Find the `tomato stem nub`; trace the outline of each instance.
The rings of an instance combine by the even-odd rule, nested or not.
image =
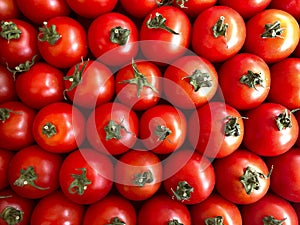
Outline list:
[[[155,132],[154,130],[156,136],[158,137],[158,141],[162,141],[166,139],[168,135],[169,136],[171,133],[172,135],[172,131],[167,127],[163,125],[158,125],[157,127],[156,125]]]
[[[50,27],[47,26],[47,22],[43,22],[44,26],[39,28],[39,31],[42,33],[39,33],[38,38],[39,41],[44,42],[46,41],[47,42],[52,45],[53,45],[63,36],[56,31],[56,27],[55,25],[51,25]]]
[[[238,120],[241,118],[239,117],[227,116],[225,119],[228,121],[225,124],[224,130],[225,134],[225,136],[236,136],[234,137],[240,136],[240,123],[239,125]]]
[[[139,187],[143,187],[146,183],[150,183],[153,182],[153,175],[151,171],[150,170],[137,174],[135,174],[134,184],[138,186]]]
[[[156,0],[156,4],[159,6],[164,6],[171,5],[173,4],[174,0],[160,0],[162,1]],[[185,3],[189,1],[187,0],[176,0],[176,4],[181,8],[189,8],[185,6]]]
[[[177,200],[183,201],[186,200],[190,199],[191,195],[191,194],[194,190],[192,186],[191,187],[187,181],[179,181],[176,187],[176,190],[171,189],[173,193]]]
[[[275,121],[277,126],[280,131],[285,129],[288,128],[292,128],[291,113],[288,113],[288,111],[286,108],[282,113],[278,115]]]
[[[90,185],[92,182],[87,178],[86,173],[87,172],[86,168],[79,168],[75,170],[80,170],[83,172],[80,174],[71,174],[72,178],[74,178],[74,179],[71,183],[68,189],[69,193],[73,194],[77,193],[79,195],[83,195],[85,190],[87,189],[87,185]]]
[[[42,129],[42,134],[47,136],[47,138],[50,138],[56,134],[57,134],[57,130],[55,125],[53,123],[49,122],[45,124]]]
[[[221,216],[215,216],[217,217],[209,218],[205,219],[205,225],[224,225],[223,221],[223,217]]]
[[[224,36],[225,38],[227,30],[228,26],[228,24],[223,21],[225,21],[225,17],[224,16],[220,16],[219,20],[216,22],[212,28],[214,37],[217,38],[220,36]]]
[[[173,219],[169,221],[168,224],[169,225],[185,225],[181,223],[176,219]]]
[[[121,220],[117,217],[115,217],[111,219],[109,224],[105,224],[108,225],[126,225],[126,223]]]
[[[176,32],[167,26],[166,25],[166,18],[163,17],[160,13],[156,12],[155,16],[152,20],[152,15],[150,15],[150,17],[146,23],[147,27],[150,29],[162,29],[167,31],[172,34],[178,35],[180,34]]]
[[[110,32],[110,41],[113,43],[120,45],[125,45],[127,42],[130,34],[130,30],[129,30],[125,28],[120,27],[122,26],[119,26],[112,28]]]
[[[283,33],[284,28],[281,28],[280,25],[280,21],[275,21],[274,23],[270,24],[265,24],[264,29],[265,29],[264,33],[261,34],[261,37],[264,38],[270,38],[281,37],[282,31]]]
[[[14,113],[16,114],[20,112],[15,112],[12,110],[5,108],[0,108],[0,120],[3,124],[7,119],[9,119],[11,115],[9,114]]]
[[[34,55],[31,61],[29,60],[25,61],[25,63],[22,63],[12,69],[10,68],[9,67],[7,63],[7,68],[12,74],[13,72],[13,77],[15,81],[15,79],[16,73],[20,73],[25,72],[30,70],[31,68],[35,63],[35,59],[37,56],[38,55]]]
[[[108,125],[105,126],[104,129],[106,133],[106,140],[110,140],[114,138],[118,140],[120,140],[122,138],[121,133],[122,128],[125,132],[130,133],[123,125],[121,125],[123,121],[122,120],[119,124],[112,120],[110,120],[108,124]]]
[[[23,216],[24,212],[13,207],[9,206],[8,206],[1,212],[0,217],[1,218],[9,225],[14,225],[18,224],[23,220]]]
[[[208,73],[203,73],[198,69],[196,69],[193,73],[192,75],[186,76],[181,79],[189,78],[189,82],[193,87],[195,92],[197,92],[200,88],[205,87],[211,87],[212,85],[212,80],[210,80],[210,77]]]
[[[283,220],[278,220],[276,219],[272,216],[267,216],[263,218],[263,221],[264,225],[282,225],[285,221],[287,218],[281,219]]]
[[[11,21],[2,21],[1,24],[1,31],[0,33],[1,37],[7,40],[8,40],[8,42],[12,39],[19,39],[21,35],[22,32],[21,31],[17,26],[16,24]]]
[[[250,70],[248,70],[246,74],[242,75],[240,78],[240,83],[247,85],[249,88],[253,88],[257,90],[256,87],[258,85],[263,87],[263,81],[265,81],[261,78],[261,74],[259,73],[255,73]]]

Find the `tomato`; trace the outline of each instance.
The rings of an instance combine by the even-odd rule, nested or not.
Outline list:
[[[265,101],[269,93],[271,80],[269,67],[263,59],[256,55],[248,53],[239,53],[224,62],[220,67],[218,71],[219,80],[219,84],[226,103],[230,105],[239,110],[248,110],[254,108],[258,106]]]
[[[17,76],[16,83],[15,82],[17,95],[23,103],[32,108],[39,109],[51,103],[63,101],[63,72],[52,66],[43,62],[39,62],[31,67],[29,71],[24,72]]]
[[[269,6],[271,8],[282,10],[287,12],[293,16],[298,22],[300,19],[300,1],[298,0],[272,0]]]
[[[17,100],[17,96],[14,78],[13,79],[13,74],[9,71],[3,66],[0,65],[0,104],[9,101],[13,101]]]
[[[242,206],[241,212],[243,219],[243,224],[246,225],[274,224],[278,224],[293,225],[298,224],[298,220],[297,215],[291,204],[289,202],[282,198],[270,193],[269,193],[257,202],[253,204]]]
[[[32,199],[36,199],[41,198],[51,193],[56,190],[59,186],[58,177],[59,170],[62,163],[62,156],[60,155],[48,152],[36,145],[32,145],[22,149],[15,154],[9,163],[8,174],[9,183],[12,189],[18,194],[24,197]]]
[[[83,115],[80,110],[70,104],[63,102],[56,102],[45,106],[39,110],[33,122],[32,129],[34,139],[39,146],[48,151],[58,153],[66,153],[71,151],[75,149],[82,144],[85,138],[85,119]]]
[[[86,210],[83,222],[83,225],[88,225],[109,224],[116,224],[136,225],[136,216],[137,218],[136,212],[131,202],[124,198],[119,195],[109,195],[97,202],[88,206]]]
[[[0,175],[1,173],[0,182],[0,190],[1,190],[5,188],[9,185],[7,174],[9,163],[14,154],[13,152],[8,150],[0,149]]]
[[[174,153],[165,160],[164,169],[164,179],[163,184],[164,188],[168,194],[170,196],[175,200],[179,201],[185,204],[191,205],[199,203],[203,201],[209,197],[212,192],[214,188],[216,179],[214,169],[211,163],[207,158],[196,152],[194,152],[189,149],[184,149]]]
[[[60,186],[64,194],[72,201],[79,204],[92,204],[99,200],[103,198],[108,194],[112,187],[113,171],[113,167],[112,163],[110,159],[107,155],[102,154],[89,148],[81,148],[80,150],[76,150],[69,154],[65,159],[61,167],[59,175]]]
[[[181,10],[176,7],[172,6],[163,6],[158,8],[153,9],[144,19],[140,29],[140,41],[141,50],[144,56],[148,59],[155,62],[166,64],[170,64],[171,62],[184,54],[189,46],[190,42],[191,30],[191,24],[186,14]]]
[[[80,225],[84,214],[84,206],[71,202],[61,191],[57,191],[50,194],[39,200],[34,208],[32,212],[31,219],[31,225],[38,225],[55,224],[53,223],[61,224],[65,224]]]
[[[191,40],[192,48],[196,54],[207,59],[212,62],[222,62],[236,54],[240,51],[244,43],[246,36],[246,30],[245,23],[243,19],[240,14],[233,9],[229,7],[225,6],[213,6],[201,12],[196,18],[193,24],[192,32],[192,36]]]
[[[34,143],[34,139],[31,130],[33,121],[36,115],[36,111],[28,107],[21,102],[17,101],[11,101],[0,104],[0,122],[1,120],[0,127],[0,148],[16,151],[20,149],[30,145]]]
[[[140,138],[144,146],[149,150],[157,154],[167,154],[173,152],[182,146],[185,140],[187,129],[187,124],[185,116],[182,111],[173,106],[165,104],[160,104],[150,108],[143,112],[140,118],[139,124],[140,130],[139,129]]]
[[[215,224],[238,225],[242,225],[242,219],[241,214],[238,207],[234,204],[216,193],[212,193],[207,199],[200,203],[191,206],[190,211],[192,220],[192,224]]]
[[[145,110],[157,104],[160,99],[161,94],[162,90],[162,75],[160,70],[155,64],[148,61],[141,61],[139,60],[135,61],[133,59],[131,65],[128,65],[120,69],[116,74],[115,84],[116,88],[116,97],[120,102],[129,106],[134,110]]]
[[[261,156],[276,156],[281,154],[289,150],[295,143],[298,137],[299,130],[299,126],[295,117],[287,108],[279,104],[275,103],[266,102],[253,109],[249,110],[245,115],[248,119],[244,120],[244,125],[245,131],[244,135],[243,144],[250,150]]]
[[[36,40],[37,31],[33,25],[23,20],[17,19],[7,19],[0,23],[1,27],[0,36],[0,50],[1,48],[0,57],[0,64],[8,67],[12,70],[15,70],[18,65],[22,69],[26,62],[30,64],[31,61],[33,61],[34,56],[38,56],[39,52]]]
[[[119,2],[126,12],[130,15],[137,18],[145,18],[149,12],[150,13],[153,10],[158,7],[157,0],[120,0]]]
[[[271,73],[271,79],[272,81],[268,98],[269,102],[278,103],[286,107],[291,110],[295,109],[300,108],[300,91],[299,93],[300,87],[300,58],[290,57],[279,62],[274,64],[270,67]],[[285,91],[282,91],[283,86]]]
[[[260,12],[249,19],[246,24],[246,30],[247,34],[245,42],[243,47],[246,52],[255,54],[263,59],[268,63],[274,63],[282,60],[290,55],[296,48],[299,41],[299,26],[295,18],[288,13],[281,10],[275,9],[268,9]]]
[[[69,99],[75,104],[80,107],[89,108],[94,108],[99,105],[107,102],[111,100],[114,94],[114,89],[115,85],[114,81],[114,77],[110,69],[103,64],[97,61],[91,60],[83,61],[71,67],[68,71],[64,79],[65,80],[64,85],[65,90],[64,92],[65,96]]]
[[[128,17],[120,13],[116,12],[112,12],[110,13],[106,13],[96,18],[91,24],[88,29],[88,42],[89,48],[93,55],[101,62],[108,65],[117,66],[122,66],[127,63],[137,54],[138,48],[138,44],[136,43],[138,40],[138,31],[136,26],[134,22]]]
[[[138,118],[136,114],[133,110],[126,106],[120,103],[114,102],[109,102],[101,105],[95,108],[91,113],[87,121],[86,131],[88,142],[96,149],[101,152],[114,155],[120,154],[125,152],[135,145],[138,135]]]
[[[0,21],[8,19],[19,18],[20,14],[20,11],[17,5],[16,0],[2,0],[0,4]]]
[[[240,148],[228,156],[224,158],[218,159],[215,160],[213,165],[215,170],[216,178],[216,190],[221,196],[230,201],[236,204],[242,204],[242,205],[254,203],[263,197],[268,192],[270,185],[270,181],[269,177],[271,176],[272,168],[269,170],[266,164],[261,157],[245,149]]]
[[[74,65],[87,55],[88,51],[86,33],[82,25],[74,19],[70,17],[62,16],[54,17],[43,23],[43,26],[39,27],[38,39],[37,44],[42,57],[46,62],[56,67],[61,68],[68,68]]]

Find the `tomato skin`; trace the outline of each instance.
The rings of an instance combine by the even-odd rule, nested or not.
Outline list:
[[[148,13],[149,13],[153,10],[158,7],[158,3],[157,5],[156,0],[120,0],[119,2],[127,13],[134,17],[138,18],[142,18],[146,17]]]
[[[2,0],[0,6],[0,21],[8,19],[19,18],[20,14],[20,11],[17,5],[16,0]]]
[[[266,102],[253,109],[252,109],[245,113],[245,115],[248,119],[244,120],[244,127],[245,131],[244,136],[243,143],[245,147],[259,155],[264,156],[276,156],[284,153],[290,149],[295,143],[298,137],[299,130],[299,126],[295,117],[287,108],[279,104],[275,103]],[[284,128],[280,131],[276,123],[276,119],[285,111],[290,117],[290,127]]]
[[[221,216],[223,220],[223,224],[234,225],[242,225],[242,219],[241,214],[238,207],[218,194],[216,193],[212,193],[207,199],[200,203],[191,206],[190,211],[192,220],[192,224],[196,224],[203,225],[205,224],[205,220],[209,218],[213,218],[219,216]]]
[[[1,190],[5,188],[9,185],[7,174],[9,163],[14,154],[13,152],[8,150],[0,149],[0,175],[1,173],[0,182],[0,190]]]
[[[106,224],[111,223],[113,218],[117,217],[127,225],[135,225],[137,217],[136,212],[131,202],[125,198],[118,195],[111,194],[107,196],[101,200],[95,203],[88,206],[86,210],[83,222],[83,225],[89,225]]]
[[[220,62],[224,61],[228,59],[239,52],[243,46],[244,42],[246,38],[246,27],[243,19],[240,14],[233,9],[229,7],[225,6],[213,6],[201,12],[196,18],[193,24],[192,32],[192,36],[191,40],[192,48],[196,54],[207,59],[211,62]],[[215,24],[224,16],[224,23],[229,25],[226,32],[224,37],[223,35],[216,37],[214,35],[213,28]]]
[[[48,195],[38,201],[32,212],[31,219],[31,225],[41,225],[52,224],[56,223],[59,224],[65,224],[80,225],[84,214],[84,206],[72,202],[60,191],[56,191]]]
[[[275,9],[267,9],[260,12],[254,16],[249,19],[246,24],[246,28],[247,34],[245,42],[243,47],[245,52],[255,54],[263,59],[268,64],[277,62],[282,60],[286,58],[293,53],[296,48],[299,41],[299,26],[295,18],[288,13],[281,10]],[[260,36],[265,32],[265,24],[272,24],[276,21],[280,22],[280,27],[284,29],[281,34],[272,38],[264,38]]]
[[[17,96],[14,78],[13,79],[13,74],[4,67],[5,66],[0,65],[0,103],[3,103],[9,101],[13,101],[17,100]]]
[[[82,144],[85,138],[85,119],[82,113],[79,109],[72,105],[64,102],[56,102],[46,106],[39,110],[33,121],[32,130],[34,139],[39,146],[48,151],[58,153],[66,153],[71,151],[75,149]]]
[[[272,0],[270,4],[270,7],[276,9],[282,10],[287,12],[293,16],[298,22],[300,19],[300,1],[298,0]]]
[[[295,116],[299,126],[300,126],[300,112],[295,112]],[[296,142],[295,145],[298,147],[300,147],[300,136],[299,134]]]
[[[219,84],[226,103],[230,105],[239,110],[248,110],[254,108],[258,106],[265,101],[269,93],[271,80],[270,70],[269,67],[263,59],[253,54],[245,53],[239,53],[224,62],[220,67],[218,71],[219,80]],[[249,86],[245,83],[241,82],[240,79],[245,75],[249,74],[248,70],[254,73],[254,75],[259,74],[259,78],[261,81],[253,87]]]

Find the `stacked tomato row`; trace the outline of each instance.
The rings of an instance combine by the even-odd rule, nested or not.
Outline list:
[[[299,40],[300,2],[296,0],[173,0],[169,1],[143,0],[41,0],[0,0],[1,37],[0,44],[0,225],[29,224],[33,225],[52,224],[150,225],[154,224],[183,225],[193,224],[238,225],[274,224],[297,225],[300,217],[300,137],[299,133],[300,113],[300,48]]]

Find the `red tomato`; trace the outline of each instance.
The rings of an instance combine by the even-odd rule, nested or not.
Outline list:
[[[107,102],[113,98],[114,92],[114,88],[115,86],[114,81],[114,77],[110,69],[103,64],[93,60],[89,60],[87,61],[83,61],[71,67],[68,71],[66,75],[64,84],[65,90],[64,94],[75,104],[78,106],[86,108],[94,108],[99,105]]]
[[[140,138],[142,142],[147,149],[152,151],[157,154],[167,154],[172,152],[176,150],[182,146],[185,140],[187,129],[187,124],[185,116],[180,110],[173,106],[165,104],[159,104],[148,109],[141,115],[139,123],[140,130],[139,132]]]
[[[263,59],[256,55],[247,53],[239,53],[224,62],[220,67],[218,71],[219,80],[219,84],[226,103],[230,105],[239,110],[248,110],[254,108],[258,106],[265,101],[269,93],[271,80],[269,67]]]
[[[138,135],[138,118],[136,114],[133,110],[122,104],[115,102],[108,102],[110,103],[105,103],[95,108],[91,113],[88,118],[86,132],[88,141],[94,148],[101,152],[114,155],[120,154],[125,152],[131,148],[136,142]]]
[[[229,7],[225,6],[212,6],[199,14],[193,24],[192,39],[191,38],[192,47],[196,54],[205,58],[212,62],[222,62],[236,54],[240,51],[244,43],[246,36],[246,29],[244,21],[240,14],[233,9]]]
[[[88,51],[86,33],[82,25],[74,19],[70,17],[62,16],[57,16],[59,17],[54,17],[43,23],[43,25],[39,29],[37,45],[42,57],[48,63],[56,67],[61,68],[68,68],[74,65],[87,55]]]
[[[178,224],[191,225],[191,220],[189,211],[187,207],[183,203],[176,201],[172,200],[172,199],[165,195],[155,195],[154,197],[144,202],[139,211],[138,216],[138,224],[149,225],[158,224],[156,225],[169,224]]]
[[[62,163],[62,158],[60,155],[48,152],[36,145],[33,145],[22,149],[15,154],[11,160],[9,164],[8,173],[8,177],[11,188],[18,194],[24,197],[32,199],[36,199],[41,198],[51,193],[56,190],[59,186],[58,177],[60,167]]]
[[[164,171],[164,177],[163,186],[166,191],[173,199],[189,205],[200,203],[210,196],[214,188],[216,178],[215,176],[214,169],[209,160],[198,153],[193,151],[184,149],[174,153],[165,160]]]
[[[124,198],[118,195],[109,195],[101,200],[93,204],[88,206],[86,210],[83,222],[83,225],[88,225],[109,224],[113,224],[118,225],[116,224],[136,225],[136,216],[137,218],[136,212],[131,202]]]
[[[150,13],[153,10],[158,7],[157,0],[120,0],[119,2],[126,12],[130,15],[137,18],[145,18],[149,12]]]
[[[207,199],[200,203],[191,206],[190,211],[192,220],[192,224],[196,224],[200,225],[205,224],[215,224],[238,225],[242,225],[242,218],[239,209],[236,205],[219,195],[220,194],[212,193]]]
[[[12,73],[5,68],[5,67],[0,65],[0,104],[9,101],[13,101],[17,100],[17,96],[14,78]]]
[[[116,12],[112,12],[110,13],[106,13],[98,17],[93,21],[89,27],[88,32],[88,42],[89,48],[93,55],[100,61],[108,65],[117,66],[122,66],[130,61],[137,54],[138,48],[138,44],[136,43],[138,40],[138,31],[136,26],[134,22],[128,17],[120,13]]]
[[[260,12],[249,19],[246,24],[246,28],[247,34],[246,39],[244,45],[244,51],[255,54],[263,59],[268,63],[272,63],[277,62],[289,56],[296,48],[299,41],[299,26],[295,18],[288,13],[281,10],[273,9],[268,9]]]
[[[158,156],[151,152],[140,149],[128,151],[120,157],[115,166],[115,183],[116,187],[120,194],[130,200],[140,201],[145,200],[149,198],[155,194],[161,185],[162,177],[162,166],[158,157]]]
[[[239,149],[226,157],[221,159],[216,159],[213,166],[214,166],[216,177],[216,191],[222,196],[228,200],[234,203],[239,204],[250,204],[255,202],[262,198],[269,190],[270,182],[269,175],[270,177],[271,173],[262,158],[251,152],[247,150],[243,149]]]
[[[153,10],[145,17],[140,30],[140,43],[142,52],[147,59],[157,62],[170,64],[171,62],[184,54],[189,46],[190,42],[191,30],[191,24],[189,19],[185,13],[181,10],[176,7],[172,6],[162,6]]]
[[[266,102],[253,109],[252,109],[245,113],[245,115],[248,119],[244,120],[244,125],[245,131],[244,135],[243,144],[250,150],[261,156],[276,156],[281,154],[289,150],[295,143],[298,137],[299,130],[299,126],[295,117],[287,108],[279,104]]]
[[[0,182],[0,190],[4,189],[5,188],[9,185],[7,174],[9,163],[14,154],[12,151],[0,149],[0,175],[1,173]]]
[[[39,200],[32,212],[31,219],[31,225],[35,225],[58,224],[64,224],[81,225],[82,220],[84,213],[84,206],[71,202],[61,191],[57,191]]]
[[[19,18],[20,15],[20,11],[17,5],[16,0],[2,0],[0,4],[0,21],[8,19]]]
[[[60,153],[66,153],[71,151],[75,149],[82,144],[85,138],[85,119],[81,111],[70,104],[62,102],[56,102],[46,106],[39,110],[34,120],[32,127],[33,136],[38,145],[39,145],[44,149],[51,152]]]
[[[0,148],[16,151],[20,149],[30,145],[34,143],[34,139],[32,133],[32,127],[33,121],[36,115],[36,111],[28,107],[21,102],[17,101],[11,101],[0,104]]]
[[[67,156],[62,164],[59,175],[60,186],[64,194],[72,201],[79,204],[92,204],[99,200],[103,198],[108,194],[112,187],[113,171],[113,166],[111,161],[108,156],[88,148],[82,148],[82,149],[74,151]]]
[[[299,22],[300,18],[300,1],[298,0],[272,0],[269,7],[272,8],[282,10],[287,12],[297,19]]]
[[[257,202],[253,204],[247,205],[241,207],[241,212],[243,220],[243,225],[252,225],[271,224],[275,224],[294,225],[298,224],[298,220],[297,215],[291,204],[287,201],[285,199],[281,198],[273,194],[269,193]]]

